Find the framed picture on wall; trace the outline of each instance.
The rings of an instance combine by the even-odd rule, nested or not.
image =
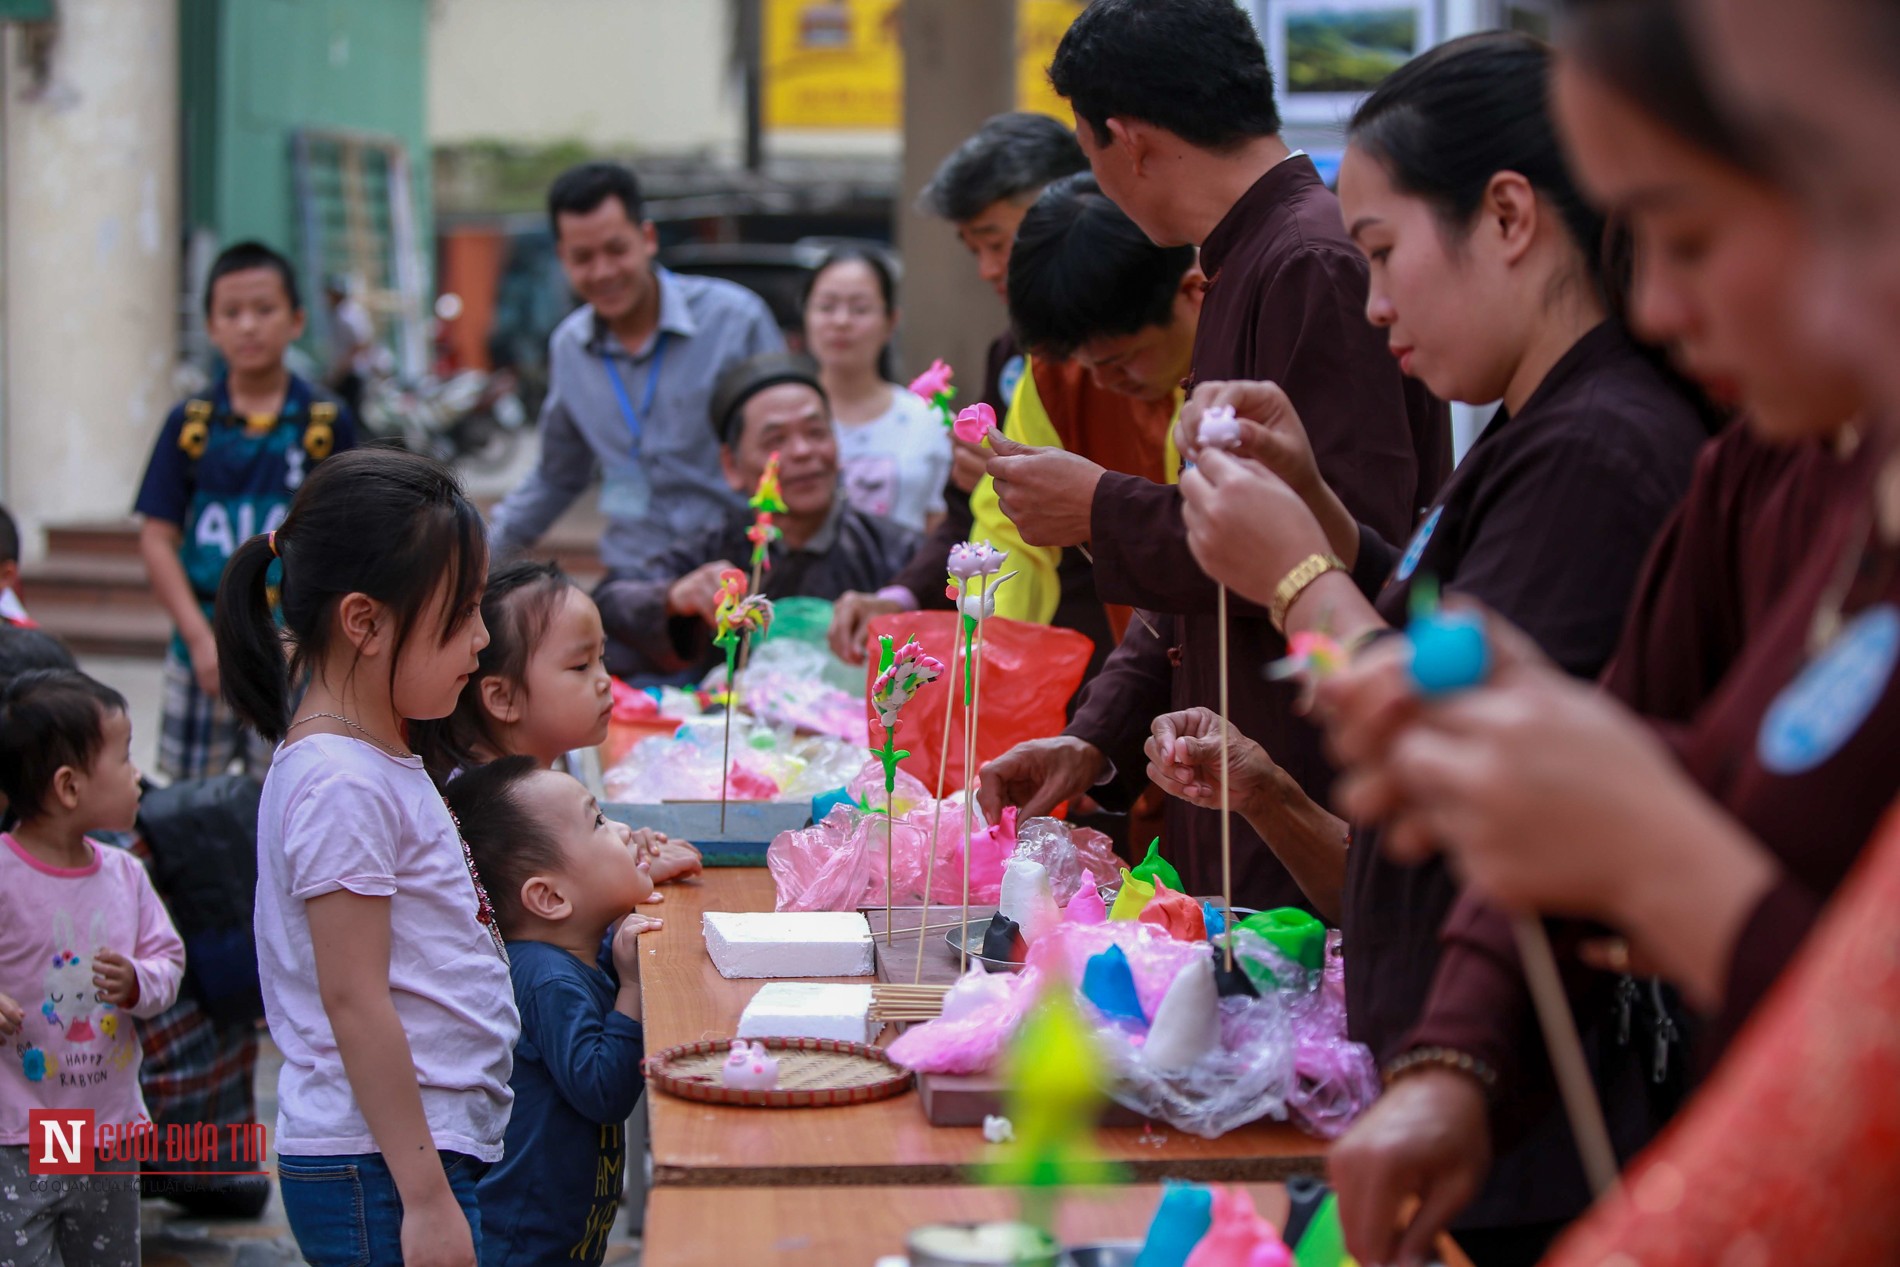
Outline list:
[[[1279,94],[1282,115],[1289,123],[1342,124],[1357,101],[1393,70],[1438,41],[1436,6],[1431,0],[1261,0],[1256,9]]]

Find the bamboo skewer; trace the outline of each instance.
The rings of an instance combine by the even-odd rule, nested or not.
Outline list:
[[[946,704],[940,748],[940,767],[934,790],[936,801],[927,859],[923,899],[926,905],[931,902],[935,856],[938,849],[945,784],[947,779],[948,747],[953,713],[958,692],[956,688],[957,676],[958,646],[962,643],[961,630],[961,612],[954,627],[951,668],[952,684]],[[920,982],[924,940],[920,930],[913,981]],[[967,662],[967,647],[963,655]]]
[[[1225,957],[1226,971],[1233,971],[1233,922],[1231,844],[1229,705],[1228,597],[1227,587],[1223,584],[1218,587],[1217,606],[1218,641],[1218,688],[1220,720],[1220,829]]]
[[[1594,1195],[1601,1198],[1616,1184],[1618,1166],[1603,1112],[1561,980],[1546,929],[1535,915],[1515,914],[1511,919],[1525,976],[1533,997],[1551,1060],[1582,1161]]]
[[[965,720],[964,841],[961,892],[961,918],[967,925],[968,919],[973,825],[976,734],[975,726],[980,704],[981,657],[986,578],[980,575],[974,578],[977,584],[977,617],[974,631],[969,637],[969,652],[967,672],[971,674]],[[968,959],[967,944],[959,943],[959,973],[966,971]],[[961,612],[961,598],[957,609]]]

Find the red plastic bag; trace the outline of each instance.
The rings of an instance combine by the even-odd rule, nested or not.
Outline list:
[[[1094,649],[1087,635],[1061,628],[992,617],[983,623],[977,753],[977,768],[1023,741],[1057,735],[1066,724],[1068,702],[1081,683]],[[963,788],[964,658],[953,654],[962,642],[961,617],[951,610],[884,615],[871,622],[865,698],[872,739],[880,743],[884,734],[869,704],[870,684],[878,669],[877,637],[888,634],[898,646],[913,635],[928,654],[948,667],[941,679],[920,691],[901,712],[897,745],[911,754],[900,765],[936,794],[946,709],[951,707],[949,757],[943,794]]]

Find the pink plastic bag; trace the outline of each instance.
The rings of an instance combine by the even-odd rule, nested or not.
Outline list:
[[[989,983],[995,983],[995,1000],[974,1008],[953,1019],[941,1018],[912,1027],[887,1046],[888,1055],[898,1064],[918,1072],[968,1074],[984,1072],[994,1067],[1026,1011],[1039,995],[1039,976],[1032,968],[1020,973],[989,977]],[[971,965],[974,971],[981,972],[980,965]]]

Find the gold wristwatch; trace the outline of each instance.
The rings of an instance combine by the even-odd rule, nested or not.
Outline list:
[[[1269,608],[1269,615],[1274,628],[1284,636],[1286,616],[1290,607],[1305,590],[1322,575],[1332,571],[1346,571],[1345,566],[1337,557],[1330,554],[1312,554],[1295,566],[1279,583],[1274,592]]]

